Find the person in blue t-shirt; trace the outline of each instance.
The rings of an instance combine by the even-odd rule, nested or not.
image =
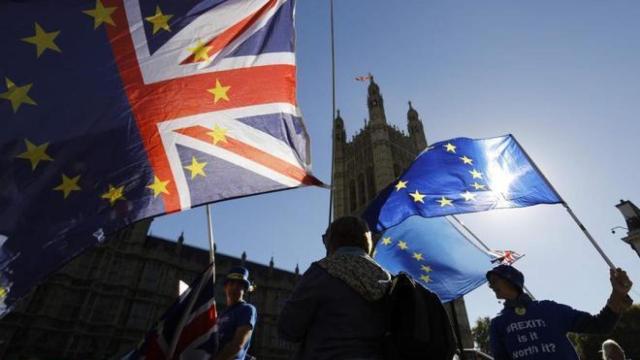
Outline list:
[[[613,330],[622,312],[631,305],[632,301],[628,294],[632,284],[624,270],[611,268],[610,273],[612,293],[605,307],[596,315],[573,309],[569,306],[546,300],[536,301],[523,292],[524,282],[524,275],[512,266],[500,265],[486,273],[490,288],[495,292],[497,299],[505,299],[504,308],[490,323],[490,345],[495,360],[516,359],[536,360],[579,359],[567,336],[567,332],[582,333],[607,333]]]
[[[215,357],[215,360],[245,360],[250,345],[252,333],[256,323],[257,317],[257,312],[255,307],[244,300],[245,294],[253,290],[253,286],[249,280],[249,271],[243,267],[235,267],[230,270],[224,281],[224,289],[226,297],[227,308],[220,316],[218,320],[219,345],[221,349]]]

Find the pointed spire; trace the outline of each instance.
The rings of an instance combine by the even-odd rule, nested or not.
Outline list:
[[[411,101],[408,101],[409,109],[407,113],[407,117],[409,121],[415,120],[419,120],[419,116],[417,111],[413,108],[412,103]]]
[[[244,250],[241,256],[241,261],[242,265],[244,265],[246,261],[247,257],[246,253]]]
[[[274,260],[273,256],[271,256],[269,264],[269,267],[272,268],[274,267]]]
[[[298,275],[299,275],[299,267],[297,263],[295,269],[295,274]]]
[[[183,244],[184,242],[184,231],[182,231],[178,239],[177,238],[177,243],[179,244]]]

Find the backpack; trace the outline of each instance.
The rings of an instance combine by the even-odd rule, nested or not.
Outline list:
[[[385,298],[385,304],[387,315],[387,328],[384,339],[385,359],[406,360],[420,359],[451,360],[456,352],[456,339],[448,316],[437,295],[418,284],[406,273],[402,272],[396,276],[392,277],[391,285]]]

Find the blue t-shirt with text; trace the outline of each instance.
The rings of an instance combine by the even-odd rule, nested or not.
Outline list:
[[[567,337],[567,333],[571,331],[577,320],[589,314],[552,301],[533,301],[524,307],[517,308],[505,307],[499,315],[491,320],[490,335],[492,352],[496,360],[511,359],[542,360],[579,359]]]
[[[249,325],[254,330],[257,318],[257,312],[254,306],[245,302],[240,302],[226,309],[220,316],[218,320],[218,327],[220,350],[224,348],[227,343],[231,342],[238,328]],[[244,360],[247,352],[250,346],[251,339],[248,340],[233,360]]]

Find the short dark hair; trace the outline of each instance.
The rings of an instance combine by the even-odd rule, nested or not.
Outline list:
[[[351,216],[344,216],[333,221],[329,226],[323,236],[323,240],[326,247],[336,249],[343,246],[352,246],[359,247],[366,251],[369,251],[366,233],[370,231],[367,223],[359,217]]]

